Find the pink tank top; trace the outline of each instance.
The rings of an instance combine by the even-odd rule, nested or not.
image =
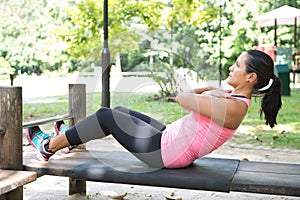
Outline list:
[[[232,130],[221,126],[216,123],[209,118],[198,113],[191,111],[191,113],[176,121],[168,125],[167,126],[162,135],[161,142],[161,151],[163,163],[166,168],[178,168],[185,167],[191,164],[194,160],[198,158],[206,155],[210,153],[219,147],[224,143],[231,138],[233,134],[236,130]],[[251,100],[243,97],[232,96],[231,98],[239,99],[245,102],[249,107]]]

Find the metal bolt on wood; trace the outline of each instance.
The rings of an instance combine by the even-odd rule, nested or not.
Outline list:
[[[0,136],[4,134],[6,132],[6,128],[2,126],[0,126]]]

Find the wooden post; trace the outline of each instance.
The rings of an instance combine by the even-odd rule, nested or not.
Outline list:
[[[22,141],[23,141],[22,136],[22,87],[0,87],[0,169],[22,170],[23,166]],[[9,199],[19,200],[23,199],[23,187],[19,187],[19,188],[0,196],[0,200]]]
[[[86,117],[86,88],[85,84],[69,84],[69,113],[71,113],[72,114],[74,118],[69,120],[69,126],[73,126],[76,123],[82,119]],[[77,193],[84,195],[86,195],[86,181],[77,179],[69,178],[69,195],[71,195]]]

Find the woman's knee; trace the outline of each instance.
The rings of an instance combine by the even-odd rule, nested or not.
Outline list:
[[[124,111],[122,112],[127,111],[129,110],[129,109],[122,106],[117,106],[113,108],[116,110],[120,111]]]
[[[109,113],[111,113],[111,108],[103,107],[99,109],[98,109],[95,114],[96,114],[97,118],[100,119],[98,118],[103,117]]]

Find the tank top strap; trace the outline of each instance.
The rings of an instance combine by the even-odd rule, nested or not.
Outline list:
[[[249,107],[251,103],[251,99],[249,99],[243,96],[235,95],[230,95],[230,98],[238,99],[244,101],[247,105]]]

